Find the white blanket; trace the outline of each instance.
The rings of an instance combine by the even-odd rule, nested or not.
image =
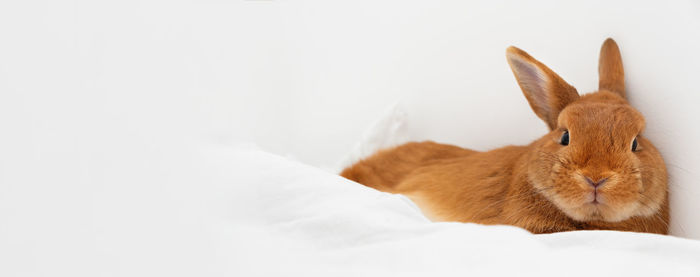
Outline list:
[[[477,276],[490,275],[545,276],[550,275],[585,276],[700,276],[700,242],[667,236],[617,232],[575,232],[546,235],[533,235],[524,230],[508,226],[483,226],[474,224],[429,222],[407,198],[376,191],[327,172],[248,147],[204,146],[189,147],[181,145],[160,145],[150,149],[115,149],[108,157],[123,155],[123,161],[104,159],[83,166],[100,168],[76,179],[49,174],[21,175],[8,172],[6,185],[0,216],[0,276],[395,276]],[[48,165],[37,164],[37,172],[51,172]],[[81,187],[83,178],[89,186]]]
[[[259,274],[266,275],[289,273],[293,275],[317,274],[321,276],[390,276],[394,274],[428,276],[538,275],[593,276],[698,276],[700,272],[700,242],[672,237],[628,232],[596,231],[571,232],[547,235],[533,235],[524,230],[508,226],[483,226],[474,224],[429,222],[405,197],[383,193],[319,170],[267,154],[249,150],[237,150],[234,161],[241,170],[234,179],[241,185],[235,200],[245,211],[243,215],[246,219],[241,227],[241,258],[237,259],[242,276]]]

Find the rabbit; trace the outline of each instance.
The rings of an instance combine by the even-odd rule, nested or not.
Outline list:
[[[524,51],[512,46],[506,50],[507,60],[524,95],[535,114],[547,124],[550,132],[526,146],[510,146],[482,152],[429,141],[408,143],[389,149],[381,150],[343,170],[341,176],[381,191],[405,195],[417,204],[426,217],[434,221],[453,221],[495,225],[511,225],[523,228],[533,233],[548,233],[578,230],[615,230],[667,234],[669,221],[668,176],[664,161],[658,150],[641,133],[646,125],[642,114],[632,107],[626,99],[623,65],[619,49],[614,39],[609,38],[602,44],[599,61],[599,91],[582,95],[553,71]]]

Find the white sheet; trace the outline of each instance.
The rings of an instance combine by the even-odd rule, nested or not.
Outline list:
[[[240,269],[243,275],[281,273],[333,275],[385,276],[393,274],[431,276],[469,276],[512,274],[522,276],[550,275],[585,276],[660,276],[677,275],[698,276],[700,272],[700,242],[672,237],[637,233],[602,231],[571,232],[548,235],[533,235],[524,230],[508,226],[486,226],[458,223],[430,223],[405,197],[378,192],[342,178],[270,155],[248,150],[238,151],[239,164],[243,169],[236,182],[253,184],[237,194],[237,203],[244,203],[247,208],[244,241]],[[265,230],[265,235],[257,235],[251,230]]]
[[[644,276],[698,276],[700,272],[700,242],[666,236],[613,232],[579,232],[550,235],[533,235],[516,227],[450,223],[431,223],[404,197],[379,192],[318,169],[248,147],[232,147],[200,142],[188,143],[183,140],[177,144],[132,145],[128,148],[106,148],[100,145],[103,152],[79,152],[78,156],[89,157],[90,163],[78,165],[85,168],[74,178],[51,169],[70,170],[75,165],[39,161],[34,164],[35,175],[18,170],[5,172],[0,217],[0,276],[383,276],[399,274],[406,276],[459,276],[492,274],[605,276],[618,274]]]

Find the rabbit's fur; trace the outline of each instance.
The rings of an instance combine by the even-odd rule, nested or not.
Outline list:
[[[644,128],[644,117],[626,101],[622,62],[617,44],[611,39],[607,39],[602,46],[599,64],[599,91],[580,96],[575,89],[547,67],[520,49],[513,47],[508,48],[506,54],[508,62],[523,92],[534,112],[549,126],[550,132],[527,146],[509,146],[485,152],[480,152],[432,142],[409,143],[390,149],[380,151],[344,170],[342,176],[382,191],[404,194],[416,202],[428,217],[434,220],[516,225],[535,233],[544,233],[588,229],[609,229],[667,234],[668,230],[669,212],[667,189],[667,172],[662,157],[653,145],[640,134]],[[565,131],[569,136],[567,146],[562,142]],[[636,137],[636,151],[631,150]]]

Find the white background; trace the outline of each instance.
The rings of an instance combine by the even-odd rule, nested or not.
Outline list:
[[[134,160],[135,156],[100,154],[123,148],[127,154],[131,145],[167,144],[185,136],[220,143],[250,142],[274,153],[291,156],[312,165],[330,167],[342,160],[364,131],[392,104],[398,102],[407,114],[408,130],[413,140],[427,139],[483,150],[510,144],[525,144],[547,132],[544,124],[531,112],[504,59],[505,48],[513,44],[529,52],[583,92],[597,89],[597,54],[604,38],[614,37],[622,50],[630,100],[647,118],[647,135],[663,153],[671,174],[672,234],[700,239],[700,184],[700,140],[697,78],[700,74],[700,4],[696,1],[578,1],[479,1],[207,1],[4,1],[0,3],[0,175],[0,188],[8,191],[27,183],[42,183],[39,194],[60,193],[62,189],[45,180],[79,179],[83,172],[101,170],[93,161],[117,164]],[[1,199],[1,209],[16,209],[19,202]]]

